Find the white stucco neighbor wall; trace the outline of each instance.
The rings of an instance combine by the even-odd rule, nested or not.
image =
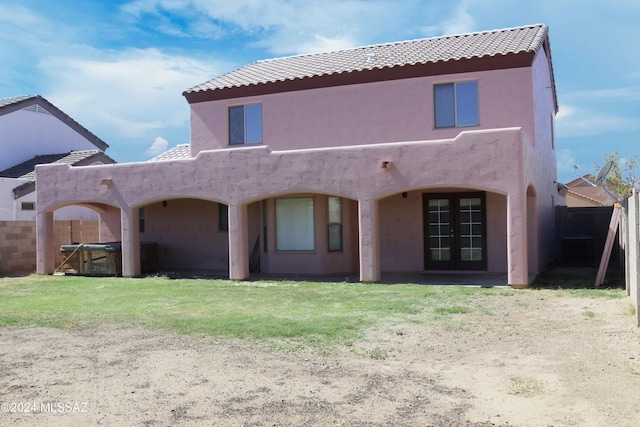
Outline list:
[[[8,221],[15,220],[34,220],[36,212],[33,211],[21,212],[21,202],[13,198],[13,189],[20,185],[28,182],[28,180],[7,178],[0,177],[0,220]],[[33,194],[32,200],[26,198],[22,201],[30,201],[35,203],[35,194]]]
[[[74,150],[84,150],[97,149],[95,145],[73,129],[51,114],[23,109],[0,116],[0,141],[6,141],[10,146],[0,146],[0,170],[6,169],[30,159],[37,155],[62,153]]]
[[[24,179],[4,178],[0,178],[0,220],[4,221],[27,220],[36,220],[36,210],[23,210],[23,203],[31,203],[36,204],[36,194],[33,192],[17,199],[14,198],[13,189],[29,181]],[[67,206],[56,211],[54,216],[56,220],[78,219],[87,220],[98,220],[98,213],[91,209],[79,206]]]

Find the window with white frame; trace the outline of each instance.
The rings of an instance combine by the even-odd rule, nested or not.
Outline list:
[[[310,251],[315,249],[314,233],[314,202],[312,197],[304,197],[302,198],[297,198],[275,199],[276,226],[276,250],[281,251]]]
[[[329,252],[339,252],[343,250],[342,227],[342,216],[341,197],[328,197],[328,248]]]
[[[434,114],[435,128],[442,128],[472,126],[479,124],[478,106],[478,86],[477,81],[466,81],[434,85]]]
[[[229,144],[232,145],[262,143],[262,104],[251,104],[249,105],[235,106],[229,107]]]

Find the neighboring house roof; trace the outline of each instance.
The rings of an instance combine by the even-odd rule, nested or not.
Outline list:
[[[551,55],[548,37],[548,26],[541,24],[528,26],[375,45],[337,51],[288,57],[258,61],[188,89],[183,94],[190,103],[230,97],[229,93],[245,96],[254,92],[259,94],[318,87],[375,81],[487,69],[511,68],[531,65],[534,56],[541,48],[545,47],[551,63]],[[334,79],[340,75],[340,81],[328,81],[323,84],[317,83],[318,78]],[[312,78],[316,81],[316,86],[301,83]],[[289,82],[288,87],[283,86],[283,82]],[[291,82],[299,83],[292,86]]]
[[[25,179],[29,181],[13,189],[14,197],[19,198],[35,190],[35,166],[41,164],[62,163],[77,166],[84,166],[96,163],[103,164],[117,163],[114,160],[99,150],[80,150],[66,153],[43,155],[36,156],[27,161],[4,170],[0,172],[0,178],[6,178]]]
[[[26,108],[32,108],[37,111],[43,110],[52,115],[80,134],[86,139],[95,145],[99,150],[104,151],[109,147],[108,144],[95,135],[52,104],[40,95],[29,95],[25,96],[19,96],[4,98],[0,98],[0,116]]]
[[[601,206],[605,206],[605,203],[601,200],[588,196],[580,192],[568,189],[567,194],[568,196],[572,196],[579,200],[583,200],[586,204],[590,205]],[[566,197],[567,201],[567,206],[572,207],[569,201],[571,197]]]
[[[606,192],[602,186],[597,186],[595,187],[584,181],[594,182],[596,177],[590,174],[587,174],[580,178],[577,178],[566,184],[568,189],[568,193],[576,197],[585,201],[590,204],[602,206],[609,206],[614,204],[614,200]]]
[[[190,144],[180,144],[156,156],[148,161],[154,161],[173,160],[180,159],[191,158],[191,148]]]

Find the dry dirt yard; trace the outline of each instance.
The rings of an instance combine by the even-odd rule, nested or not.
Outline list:
[[[511,297],[487,299],[492,313],[454,314],[449,321],[439,324],[401,325],[370,330],[367,338],[328,356],[302,352],[280,352],[259,344],[236,340],[218,340],[208,337],[188,337],[147,330],[105,327],[96,330],[18,329],[0,329],[0,425],[5,426],[134,426],[212,425],[217,426],[622,426],[640,426],[640,333],[628,312],[629,300],[550,297],[547,291],[514,293]]]

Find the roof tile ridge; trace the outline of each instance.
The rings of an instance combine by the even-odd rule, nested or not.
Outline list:
[[[477,35],[491,34],[537,27],[547,28],[546,24],[534,24],[498,29],[465,32],[452,34],[445,34],[436,36],[424,37],[374,44],[355,46],[350,48],[338,49],[335,50],[284,56],[257,60],[240,68],[240,69],[254,64],[278,61],[285,59],[300,58],[334,54],[381,47],[395,46],[405,44],[429,40],[448,39]]]

